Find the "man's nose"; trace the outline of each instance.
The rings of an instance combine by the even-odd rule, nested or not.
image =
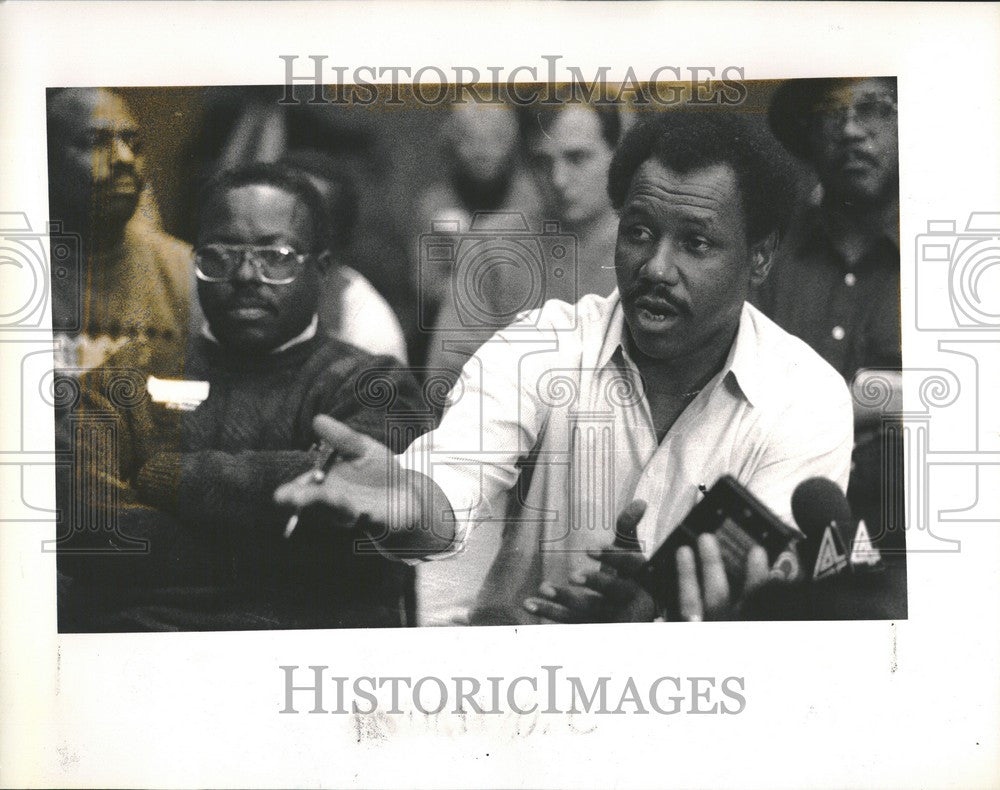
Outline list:
[[[645,262],[642,268],[642,275],[652,282],[662,282],[669,285],[675,285],[679,280],[679,271],[676,258],[676,252],[669,238],[664,238],[659,240],[652,254]]]
[[[557,161],[552,166],[551,178],[554,186],[561,191],[566,189],[569,185],[571,178],[568,165],[565,162]]]
[[[867,136],[867,129],[859,122],[856,111],[853,107],[848,107],[838,118],[837,128],[839,133],[842,138],[851,139],[859,139]]]
[[[115,136],[112,145],[112,156],[114,161],[131,164],[135,163],[135,154],[130,145],[119,136]]]
[[[240,254],[240,261],[232,276],[232,281],[244,283],[260,281],[260,274],[258,268],[255,264],[250,250],[243,250]]]

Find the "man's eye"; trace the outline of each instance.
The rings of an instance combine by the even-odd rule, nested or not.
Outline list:
[[[144,141],[142,137],[135,133],[127,133],[121,135],[121,138],[133,154],[137,154],[141,153],[144,147]]]
[[[99,147],[104,141],[104,136],[102,132],[98,131],[87,131],[76,137],[75,142],[76,146],[81,149],[93,149]]]
[[[587,151],[572,151],[567,154],[566,158],[569,163],[574,166],[580,166],[589,160],[590,157]]]
[[[702,253],[706,253],[712,249],[712,245],[710,241],[704,237],[696,235],[689,237],[686,241],[686,247],[693,252]]]
[[[646,243],[652,239],[652,232],[645,226],[636,224],[625,227],[625,235],[628,240],[638,243]]]
[[[548,172],[552,167],[552,162],[550,158],[544,156],[537,155],[530,157],[530,166],[534,169],[544,172]]]

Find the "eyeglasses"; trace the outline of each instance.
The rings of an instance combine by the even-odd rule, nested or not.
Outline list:
[[[197,278],[206,282],[217,283],[231,280],[246,259],[254,266],[261,281],[268,284],[282,285],[291,283],[302,273],[303,265],[309,254],[301,254],[290,248],[281,246],[230,245],[219,244],[210,244],[195,249],[193,255]]]
[[[849,105],[829,103],[818,105],[817,110],[819,121],[824,131],[834,131],[842,128],[849,118],[870,131],[874,131],[884,127],[896,120],[897,104],[894,99],[879,97],[869,97]]]

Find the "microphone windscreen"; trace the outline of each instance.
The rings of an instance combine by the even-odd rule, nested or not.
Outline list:
[[[849,504],[844,494],[836,484],[827,478],[813,477],[799,484],[793,492],[791,506],[795,522],[808,540],[816,540],[831,523],[835,523],[843,538],[851,523],[851,513]]]

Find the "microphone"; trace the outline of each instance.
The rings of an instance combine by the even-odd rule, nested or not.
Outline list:
[[[798,544],[806,580],[811,582],[823,580],[852,570],[850,555],[845,548],[846,537],[850,535],[852,522],[850,506],[840,488],[830,480],[822,477],[813,477],[799,484],[793,492],[791,504],[795,522],[806,538]]]
[[[747,620],[817,620],[898,619],[907,617],[906,571],[904,562],[886,567],[881,562],[872,568],[870,560],[858,564],[853,558],[866,555],[871,544],[866,531],[860,529],[854,535],[850,506],[838,486],[828,479],[816,477],[805,481],[795,489],[792,499],[793,517],[806,538],[796,545],[806,574],[804,578],[790,584],[771,582],[750,594],[743,607],[740,617]],[[853,546],[849,553],[845,548],[846,544]]]

